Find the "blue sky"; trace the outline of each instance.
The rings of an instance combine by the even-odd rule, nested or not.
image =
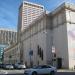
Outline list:
[[[18,19],[18,9],[20,5],[23,0],[0,0],[0,28],[14,29],[15,30],[17,29],[17,25],[18,21],[17,23]],[[40,4],[44,5],[45,9],[49,11],[51,11],[65,1],[72,1],[70,2],[75,3],[75,0],[28,0],[28,1]]]

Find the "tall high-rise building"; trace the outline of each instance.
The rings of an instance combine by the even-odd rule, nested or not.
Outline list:
[[[18,26],[19,30],[21,27],[21,31],[22,31],[35,19],[44,11],[44,6],[32,3],[31,2],[23,1],[23,2],[20,7],[19,10],[19,22],[18,24],[19,28]]]
[[[43,11],[44,13],[44,6],[37,4],[25,1],[24,0],[19,9],[18,22],[18,38],[19,40],[19,36],[22,31],[23,33],[24,28],[25,30],[27,26],[28,27],[32,21],[36,19],[36,18],[42,14]]]

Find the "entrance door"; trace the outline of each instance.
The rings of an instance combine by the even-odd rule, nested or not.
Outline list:
[[[57,58],[57,67],[58,69],[62,68],[62,58]]]

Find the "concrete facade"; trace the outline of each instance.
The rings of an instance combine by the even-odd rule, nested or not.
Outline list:
[[[20,63],[20,44],[18,43],[16,43],[7,48],[5,48],[4,53],[4,59],[3,63],[6,64],[11,64]]]
[[[21,55],[20,60],[21,58],[20,62],[24,63],[28,66],[44,64],[52,64],[52,65],[57,67],[58,68],[65,68],[74,69],[75,65],[75,50],[74,52],[75,48],[74,46],[75,44],[75,19],[74,21],[75,17],[75,6],[71,4],[64,3],[61,5],[52,12],[48,14],[45,13],[47,12],[44,12],[36,19],[22,32],[21,31],[20,38],[21,36],[20,43],[20,57]],[[54,50],[53,54],[52,52],[52,47]],[[41,54],[40,52],[41,50]],[[10,52],[10,49],[9,50]]]
[[[68,54],[69,58],[69,67],[71,68],[75,68],[75,19],[74,21],[75,17],[75,6],[74,5],[70,5],[69,8],[71,9],[66,10],[66,16],[67,20],[66,18],[67,21],[66,26],[67,24],[67,29],[68,43],[68,50],[69,56]]]
[[[17,31],[8,29],[0,28],[0,63],[2,63],[3,59],[3,57],[4,49],[9,46],[12,45],[12,44],[17,42]]]
[[[74,38],[74,32],[73,31],[75,28],[74,23],[75,25],[74,21],[75,22],[74,20],[75,16],[75,6],[73,5],[64,3],[65,4],[61,4],[63,5],[59,6],[58,10],[60,11],[56,11],[56,12],[52,14],[56,16],[53,17],[53,44],[55,47],[56,54],[56,58],[61,58],[62,69],[63,68],[67,68],[74,69],[75,63],[75,57],[74,53],[75,55],[74,47],[75,43],[74,45],[74,40],[75,36]]]
[[[39,18],[32,23],[21,35],[21,41],[23,45],[22,44],[23,48],[22,46],[23,50],[23,56],[24,54],[23,59],[23,63],[27,63],[28,67],[29,66],[31,61],[33,62],[33,65],[44,64],[48,64],[52,62],[52,56],[51,58],[52,54],[52,50],[51,52],[52,48],[51,49],[52,45],[51,38],[51,32],[50,28],[48,28],[51,24],[50,25],[50,20],[47,19],[50,19],[48,15],[45,14],[47,13],[43,13],[40,17],[39,15]],[[41,58],[38,54],[38,45],[40,47],[43,52],[43,59],[41,59]],[[32,50],[33,51],[33,55],[32,56],[28,53]],[[50,35],[48,35],[49,33]]]
[[[48,15],[42,16],[41,15],[42,19],[42,23],[39,17],[38,19],[40,20],[33,21],[35,22],[30,24],[33,25],[29,27],[22,33],[21,40],[23,43],[24,52],[22,53],[24,53],[23,56],[24,54],[23,59],[24,61],[23,62],[28,64],[29,65],[32,58],[32,60],[34,65],[38,65],[38,63],[41,64],[45,64],[56,63],[53,65],[59,68],[61,67],[62,68],[67,68],[74,69],[75,63],[74,57],[75,57],[74,55],[75,51],[74,53],[74,48],[73,43],[74,45],[74,39],[72,39],[68,36],[70,35],[72,35],[70,36],[74,38],[74,33],[73,31],[69,32],[69,29],[70,31],[72,27],[74,30],[74,14],[75,14],[74,10],[75,10],[74,8],[75,6],[68,4],[64,3],[52,12],[50,14],[49,13],[47,18],[46,16]],[[42,50],[43,49],[44,60],[41,61],[37,54],[37,47],[38,45],[41,46]],[[52,46],[56,47],[55,48],[55,54],[56,54],[54,62],[52,59],[53,59],[52,54]],[[33,50],[33,56],[31,56],[31,60],[29,54],[29,53],[30,50]],[[43,31],[41,28],[43,28],[44,27]],[[45,33],[45,34],[43,33],[44,31]],[[72,51],[70,50],[73,49]],[[45,24],[45,28],[44,26]]]
[[[0,28],[0,44],[12,45],[10,44],[15,43],[17,42],[17,31],[12,30],[8,29],[6,29]]]

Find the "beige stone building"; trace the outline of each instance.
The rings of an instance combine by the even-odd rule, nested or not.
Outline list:
[[[23,50],[23,62],[26,63],[28,64],[26,65],[34,64],[32,65],[45,64],[51,64],[51,63],[55,66],[59,68],[67,68],[74,69],[75,63],[75,55],[74,55],[75,53],[74,48],[75,50],[74,44],[75,46],[75,39],[74,41],[75,35],[74,31],[75,27],[74,25],[75,23],[74,19],[75,17],[75,6],[71,4],[64,3],[61,5],[52,12],[49,14],[43,14],[32,23],[31,24],[22,34],[21,37],[22,46]],[[41,58],[38,54],[38,46],[43,52],[43,59],[41,59]],[[54,47],[55,51],[54,56],[52,52],[52,47]],[[31,52],[32,54],[29,53]]]
[[[27,27],[21,34],[20,50],[21,58],[20,62],[22,62],[26,64],[28,66],[32,65],[47,64],[51,64],[59,68],[65,68],[74,69],[75,65],[75,19],[74,21],[75,17],[75,5],[70,4],[66,3],[64,3],[61,5],[53,11],[48,14],[46,14],[46,12],[43,13]]]
[[[60,69],[62,67],[63,68],[67,68],[74,69],[75,65],[75,50],[74,52],[75,44],[75,38],[74,40],[75,36],[74,38],[75,34],[75,31],[74,33],[75,27],[75,19],[74,21],[75,17],[75,5],[71,4],[63,3],[65,4],[63,4],[60,6],[52,13],[53,17],[53,22],[52,20],[53,24],[53,46],[55,46],[56,55],[57,61],[56,60],[57,64],[57,65]]]

